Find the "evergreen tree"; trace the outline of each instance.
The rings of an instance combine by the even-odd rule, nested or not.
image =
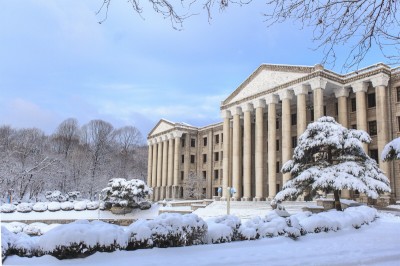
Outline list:
[[[396,160],[400,159],[400,137],[399,137],[386,144],[382,152],[382,156],[381,157],[383,161],[389,161]]]
[[[365,131],[348,129],[339,124],[331,117],[322,117],[313,123],[309,124],[305,132],[299,137],[298,146],[295,148],[293,158],[284,164],[282,168],[283,173],[291,173],[292,177],[283,187],[283,190],[276,195],[275,200],[280,201],[290,198],[295,199],[304,192],[308,190],[314,191],[321,190],[327,193],[334,192],[335,206],[337,210],[341,210],[339,194],[341,189],[357,190],[372,198],[377,198],[380,193],[386,192],[390,192],[389,180],[379,168],[375,160],[371,159],[363,150],[362,143],[370,143],[371,139]]]

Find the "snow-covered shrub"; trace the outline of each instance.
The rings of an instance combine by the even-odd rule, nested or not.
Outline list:
[[[148,221],[140,219],[130,225],[126,230],[129,236],[129,242],[128,240],[127,250],[131,250],[147,248],[151,248],[153,245],[152,235],[152,231],[149,226],[149,222]]]
[[[12,204],[4,204],[0,206],[0,212],[5,213],[11,213],[15,211],[16,210],[16,206]]]
[[[74,202],[74,210],[79,211],[86,210],[87,204],[87,202],[85,201],[78,201]]]
[[[83,220],[56,227],[40,237],[38,241],[38,248],[45,254],[49,254],[60,259],[73,258],[85,256],[92,254],[98,251],[105,252],[103,251],[109,252],[119,249],[123,249],[127,246],[128,240],[128,236],[124,231],[123,227],[106,223],[99,221],[94,221],[90,222]]]
[[[48,205],[48,210],[53,212],[54,211],[59,211],[61,208],[61,204],[58,202],[49,202]]]
[[[60,205],[61,209],[64,211],[69,211],[74,209],[74,203],[70,202],[62,202]]]
[[[21,232],[16,234],[13,241],[10,246],[9,251],[10,254],[27,257],[37,256],[41,256],[44,254],[37,248],[38,236],[30,236],[25,233]]]
[[[54,191],[47,191],[45,195],[46,199],[52,202],[64,202],[68,200],[68,196],[64,196],[60,191],[56,190]]]
[[[34,211],[39,212],[43,212],[47,210],[47,203],[45,202],[38,202],[34,204],[32,208],[33,210]]]
[[[26,213],[31,212],[32,210],[32,205],[34,204],[30,203],[20,203],[16,208],[17,212]]]
[[[81,197],[81,193],[78,191],[72,191],[67,193],[69,200],[79,200]]]
[[[152,239],[154,247],[172,247],[185,246],[202,243],[207,231],[207,224],[200,218],[194,214],[185,214],[185,215],[170,213],[164,213],[155,218],[155,219],[148,222],[148,226],[152,233]]]
[[[207,239],[208,243],[222,243],[229,242],[241,239],[243,237],[239,234],[239,230],[241,223],[240,219],[238,217],[231,215],[226,215],[221,217],[213,218],[207,220],[208,226],[209,224]]]
[[[119,207],[126,207],[135,208],[139,207],[139,202],[145,201],[146,197],[152,193],[152,189],[147,186],[144,181],[137,179],[133,179],[128,181],[122,178],[112,178],[109,182],[106,188],[102,190],[106,195],[104,200],[106,209],[109,209],[114,206]]]
[[[7,255],[11,254],[10,252],[10,248],[12,244],[15,240],[15,234],[14,234],[8,230],[5,226],[2,226],[1,229],[1,245],[2,251],[1,249],[2,254],[2,258],[3,260],[5,259]]]
[[[37,235],[42,235],[44,230],[42,229],[44,228],[48,226],[48,225],[43,223],[37,222],[26,225],[23,229],[23,232],[28,235],[34,235],[39,236]]]
[[[12,222],[8,223],[3,223],[3,226],[7,228],[10,232],[14,233],[18,233],[23,231],[23,230],[26,225],[25,223],[17,222]]]
[[[86,206],[87,210],[95,210],[99,208],[99,202],[97,201],[89,201],[91,202],[87,202]]]

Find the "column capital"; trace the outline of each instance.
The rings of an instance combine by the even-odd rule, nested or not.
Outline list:
[[[178,138],[182,137],[183,133],[182,131],[174,131],[172,134],[174,138]]]
[[[350,88],[349,90],[349,88],[342,87],[334,89],[335,97],[337,98],[341,97],[345,96],[343,97],[348,97],[349,95]]]
[[[279,92],[278,93],[280,100],[287,99],[291,100],[293,97],[293,91],[288,89],[284,90]]]
[[[163,140],[163,136],[160,136],[156,138],[156,142],[159,144],[160,142],[161,144]]]
[[[167,141],[168,140],[168,136],[167,135],[163,135],[160,137],[162,142]]]
[[[221,112],[221,116],[223,119],[227,118],[231,118],[232,116],[231,111],[229,110],[222,110]]]
[[[258,107],[265,108],[266,106],[266,104],[264,99],[258,99],[254,100],[253,104],[254,108],[260,108]]]
[[[272,94],[270,94],[266,96],[265,99],[267,105],[273,104],[277,104],[279,102],[278,97],[279,96]]]
[[[252,103],[246,103],[242,105],[241,104],[241,108],[243,111],[244,112],[250,111],[250,112],[254,110],[253,105]]]
[[[373,87],[382,86],[388,86],[389,79],[390,79],[388,75],[382,73],[370,79],[371,82]]]
[[[235,115],[242,115],[243,111],[242,113],[242,108],[239,106],[235,106],[237,107],[233,107],[231,110],[231,114],[234,116]]]
[[[293,88],[294,93],[296,96],[302,94],[303,94],[307,95],[309,91],[309,85],[303,84],[300,85]]]
[[[310,85],[312,90],[319,89],[325,89],[327,84],[327,80],[319,77],[318,77],[316,78],[315,78],[309,81],[309,85]]]
[[[352,83],[351,86],[352,88],[354,93],[361,92],[367,92],[368,88],[368,84],[364,82],[360,81],[362,82]]]
[[[147,140],[148,147],[149,146],[151,146],[153,144],[151,139]]]

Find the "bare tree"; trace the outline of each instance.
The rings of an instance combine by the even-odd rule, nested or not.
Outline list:
[[[78,121],[74,118],[71,118],[64,120],[57,128],[55,133],[52,138],[53,140],[57,145],[57,151],[60,153],[64,154],[64,155],[66,159],[68,155],[71,150],[72,150],[73,146],[78,144],[79,140],[79,130]]]
[[[324,54],[321,63],[335,64],[337,57],[337,46],[348,45],[349,49],[343,69],[358,67],[373,46],[377,46],[390,63],[395,64],[400,63],[400,43],[399,1],[391,0],[328,0],[324,1],[304,0],[267,0],[264,14],[268,27],[280,23],[290,20],[300,23],[301,30],[305,27],[313,29],[313,36],[312,40],[316,45],[315,49],[321,49]],[[177,1],[172,4],[166,0],[148,0],[155,12],[170,20],[174,28],[182,27],[183,20],[199,12],[194,7],[202,6],[210,19],[214,8],[225,9],[231,4],[245,5],[255,1],[252,0],[185,0]],[[112,0],[103,0],[98,14],[103,14],[105,21]],[[138,0],[128,0],[134,11],[141,15],[142,7]],[[393,48],[394,52],[387,48]]]
[[[98,172],[103,163],[106,158],[106,156],[110,150],[110,147],[113,136],[113,126],[109,123],[102,120],[91,120],[90,122],[82,127],[82,140],[84,145],[87,149],[90,154],[91,161],[90,182],[91,185],[89,191],[90,197],[92,197],[95,191],[93,191]]]
[[[204,189],[206,186],[206,181],[207,180],[202,177],[197,175],[193,172],[190,172],[188,177],[184,180],[183,185],[183,195],[185,199],[201,199],[205,197]]]

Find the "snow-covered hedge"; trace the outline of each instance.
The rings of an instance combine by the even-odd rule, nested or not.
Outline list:
[[[16,208],[17,211],[23,213],[27,213],[32,211],[32,208],[33,204],[31,203],[20,203]]]
[[[342,212],[334,210],[316,214],[309,212],[299,213],[286,218],[281,217],[274,211],[270,211],[264,218],[256,217],[242,224],[239,218],[231,215],[211,219],[206,222],[193,213],[184,215],[167,213],[159,215],[156,219],[148,221],[144,220],[139,220],[127,227],[118,226],[98,221],[79,221],[65,225],[61,225],[49,230],[44,229],[44,224],[22,225],[15,222],[2,227],[2,252],[3,256],[14,254],[21,256],[39,256],[47,254],[52,255],[60,259],[86,256],[98,251],[131,250],[142,248],[163,247],[175,247],[209,243],[219,243],[243,240],[251,240],[268,237],[286,236],[294,239],[306,234],[340,230],[347,228],[358,228],[375,220],[377,216],[377,211],[371,207],[362,206],[348,208]],[[25,233],[34,233],[39,236],[30,237]]]
[[[11,213],[15,211],[16,210],[16,206],[12,204],[4,204],[0,206],[0,212],[5,213]]]
[[[34,204],[32,208],[34,211],[39,212],[43,212],[47,210],[48,206],[47,202],[38,202]]]

